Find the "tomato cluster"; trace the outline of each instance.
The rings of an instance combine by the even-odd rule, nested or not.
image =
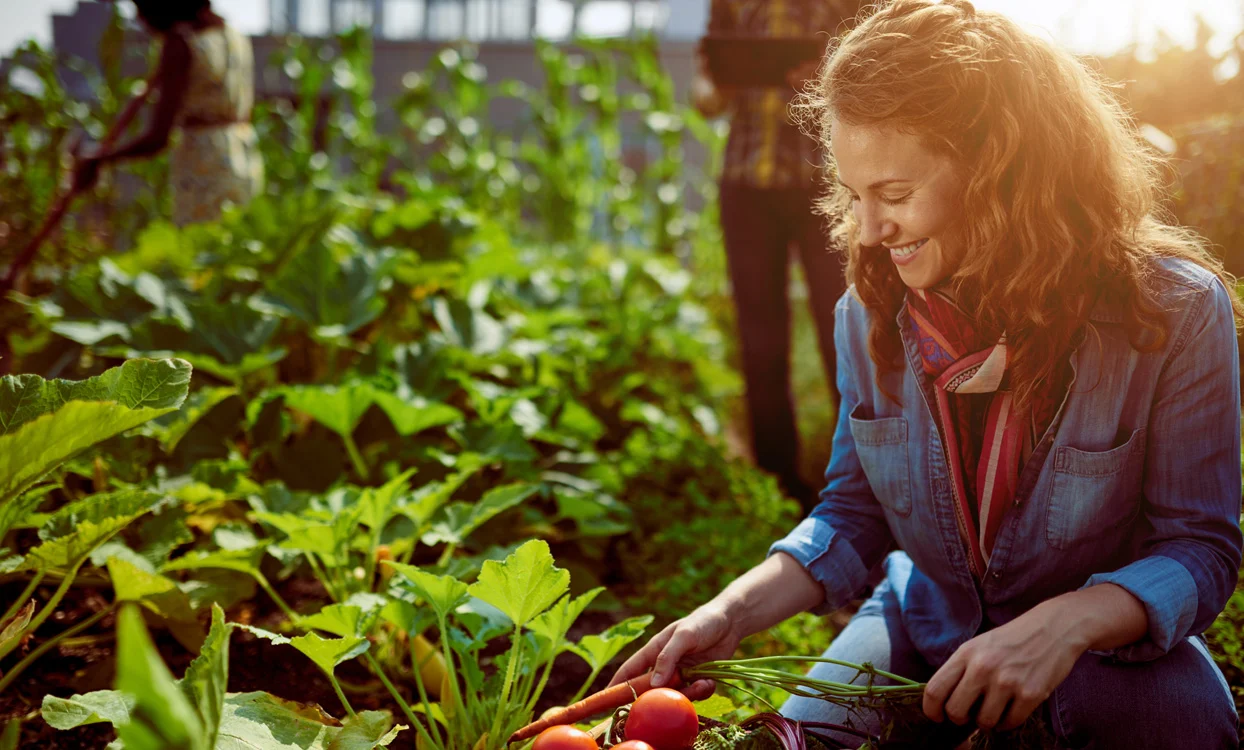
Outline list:
[[[626,741],[613,746],[612,750],[685,750],[691,747],[699,731],[699,721],[693,703],[680,692],[667,688],[659,688],[642,693],[632,705],[626,720],[625,731]],[[535,740],[532,750],[597,750],[596,741],[588,733],[569,725],[557,725],[544,730]]]

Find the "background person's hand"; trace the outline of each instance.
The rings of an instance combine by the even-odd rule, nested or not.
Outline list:
[[[76,157],[72,169],[72,190],[76,193],[88,191],[94,187],[98,180],[101,161],[92,155],[84,155]]]
[[[686,617],[672,623],[655,636],[620,667],[609,684],[615,685],[644,674],[651,668],[655,673],[652,682],[653,688],[666,685],[677,668],[720,659],[728,659],[733,655],[741,639],[731,626],[730,620],[724,611],[710,603],[696,610]],[[713,680],[697,680],[681,689],[691,700],[701,700],[710,696],[716,687]]]

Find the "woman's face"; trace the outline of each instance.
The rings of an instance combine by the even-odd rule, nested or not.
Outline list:
[[[831,124],[831,142],[839,180],[851,193],[853,214],[859,226],[862,252],[886,252],[904,284],[912,289],[927,289],[945,280],[957,269],[965,250],[955,231],[961,210],[962,181],[960,171],[951,158],[929,149],[915,136],[877,125],[853,125],[834,119]]]

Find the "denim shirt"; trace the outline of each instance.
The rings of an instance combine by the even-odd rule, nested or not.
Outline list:
[[[900,405],[877,388],[875,366],[868,353],[869,314],[851,288],[837,303],[835,333],[841,401],[830,461],[818,507],[770,551],[791,554],[825,589],[825,601],[814,612],[835,610],[864,589],[868,571],[886,556],[886,575],[901,604],[902,622],[913,643],[933,667],[945,663],[957,648],[983,630],[1007,623],[1047,598],[1104,583],[1115,583],[1141,600],[1148,615],[1148,632],[1140,641],[1105,653],[1123,661],[1145,661],[1161,656],[1187,636],[1203,632],[1224,608],[1235,586],[1241,561],[1241,411],[1236,331],[1229,293],[1212,273],[1184,260],[1163,260],[1154,277],[1169,334],[1162,349],[1147,354],[1131,347],[1120,309],[1100,302],[1092,311],[1084,338],[1071,354],[1074,379],[1054,421],[1022,469],[1013,503],[1000,528],[982,580],[973,577],[957,524],[944,445],[933,418],[923,379],[918,344],[908,333],[906,308],[897,316],[907,358],[903,369],[883,374],[887,390],[901,397]]]

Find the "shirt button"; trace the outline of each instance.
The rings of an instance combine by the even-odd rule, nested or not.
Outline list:
[[[999,570],[996,570],[992,571],[991,576],[994,580],[996,580],[1000,579],[1002,575],[1000,571]]]

